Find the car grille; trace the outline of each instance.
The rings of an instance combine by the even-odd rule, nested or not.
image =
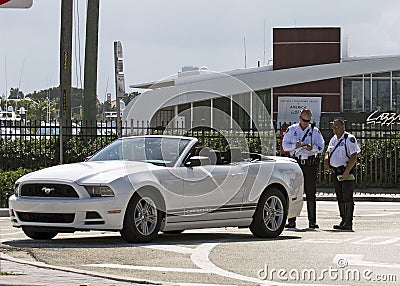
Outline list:
[[[21,187],[20,195],[26,197],[49,197],[54,198],[52,197],[74,198],[79,198],[79,196],[73,187],[68,185],[60,184],[26,184]]]
[[[70,223],[74,222],[75,214],[59,213],[41,213],[21,212],[17,212],[17,215],[21,221],[28,222],[32,222],[53,223]]]

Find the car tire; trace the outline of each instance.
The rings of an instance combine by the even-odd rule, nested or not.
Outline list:
[[[35,240],[49,240],[55,237],[58,233],[59,232],[46,231],[42,231],[36,228],[35,229],[27,227],[22,227],[22,229],[26,236]]]
[[[253,216],[253,220],[250,226],[250,229],[254,236],[261,238],[273,238],[279,236],[283,231],[287,216],[288,212],[287,202],[283,194],[279,190],[275,188],[271,188],[262,194],[260,198],[255,212]]]
[[[160,229],[163,213],[160,209],[161,203],[161,198],[153,192],[143,192],[139,194],[135,194],[129,203],[124,218],[123,228],[120,232],[122,237],[128,242],[135,243],[142,243],[149,242],[156,238]]]

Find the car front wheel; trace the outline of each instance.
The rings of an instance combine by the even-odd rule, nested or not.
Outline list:
[[[265,238],[273,238],[279,236],[283,231],[288,212],[286,199],[280,191],[274,188],[267,191],[261,196],[259,201],[255,212],[253,216],[253,220],[250,226],[250,230],[256,237]]]
[[[22,229],[26,236],[36,240],[48,240],[53,238],[58,234],[57,232],[47,231],[42,231],[39,229],[35,229],[28,227],[22,227]]]
[[[123,228],[120,233],[125,240],[129,242],[148,242],[152,240],[157,236],[161,226],[162,214],[159,207],[159,201],[158,197],[151,193],[147,194],[135,195],[128,205],[124,220]]]

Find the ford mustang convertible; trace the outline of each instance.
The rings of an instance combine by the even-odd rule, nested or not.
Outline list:
[[[15,185],[15,194],[9,198],[9,209],[11,221],[14,227],[20,227],[27,236],[33,239],[51,239],[59,233],[79,231],[99,230],[118,231],[127,242],[148,242],[156,238],[159,232],[178,234],[187,229],[223,227],[248,227],[256,237],[270,238],[279,236],[283,230],[286,218],[300,215],[303,202],[303,178],[301,170],[294,160],[284,157],[267,156],[241,151],[238,147],[218,152],[200,144],[196,138],[179,136],[164,136],[151,135],[121,138],[115,141],[101,150],[85,162],[55,166],[30,173],[18,179]]]

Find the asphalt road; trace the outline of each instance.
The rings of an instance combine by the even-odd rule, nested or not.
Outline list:
[[[318,222],[321,228],[315,231],[307,229],[306,212],[298,220],[298,228],[284,231],[279,238],[267,240],[254,238],[248,229],[226,228],[217,229],[189,230],[180,235],[160,235],[158,239],[152,243],[143,245],[126,243],[120,238],[119,233],[105,232],[79,232],[72,234],[61,234],[51,241],[36,241],[26,238],[20,230],[11,227],[8,218],[0,218],[0,238],[2,251],[17,258],[40,261],[52,265],[67,267],[144,280],[166,282],[187,285],[215,284],[220,285],[252,285],[263,284],[268,285],[309,284],[340,285],[399,285],[400,277],[400,203],[376,202],[356,202],[354,232],[333,231],[331,226],[339,221],[336,202],[318,202]]]

